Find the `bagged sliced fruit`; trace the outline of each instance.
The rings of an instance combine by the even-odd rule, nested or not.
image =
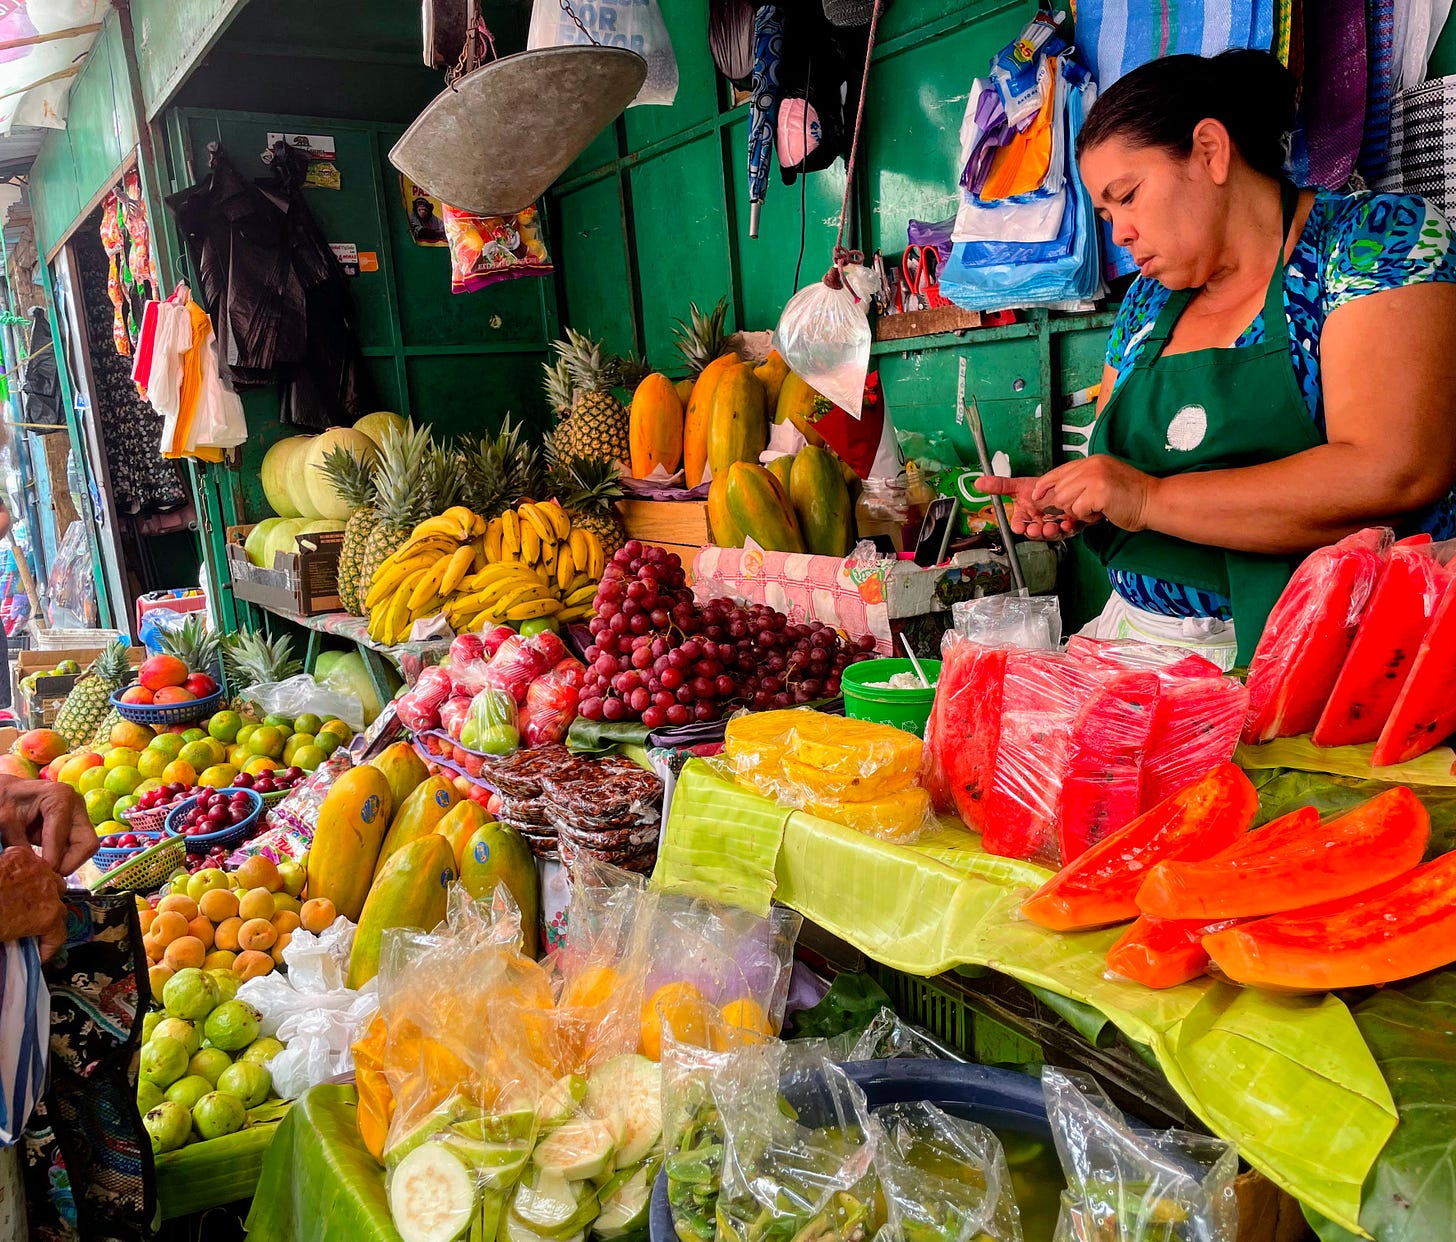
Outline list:
[[[1451,692],[1456,675],[1456,590],[1447,590],[1417,651],[1408,677],[1382,730],[1373,753],[1374,765],[1384,766],[1407,762],[1431,751],[1456,731],[1456,695]]]
[[[865,802],[909,789],[917,783],[923,745],[918,737],[890,726],[820,713],[806,707],[787,710],[740,714],[728,722],[723,753],[730,770],[737,779],[792,806],[807,802]]]

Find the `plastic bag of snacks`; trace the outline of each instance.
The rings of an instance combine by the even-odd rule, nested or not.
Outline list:
[[[1068,1189],[1063,1194],[1055,1242],[1234,1242],[1238,1229],[1238,1214],[1233,1183],[1238,1171],[1237,1149],[1222,1139],[1175,1130],[1157,1131],[1134,1130],[1092,1079],[1047,1067],[1041,1072],[1047,1109]]]
[[[462,746],[479,753],[495,755],[509,754],[520,746],[520,737],[515,699],[505,690],[488,688],[481,691],[472,699],[469,711],[460,730],[459,740]]]
[[[261,855],[276,863],[289,859],[298,860],[311,849],[320,809],[325,798],[339,776],[353,766],[349,753],[339,749],[267,813],[267,830],[241,845],[226,860],[229,867],[234,868],[251,856]]]
[[[451,258],[452,293],[473,292],[504,280],[549,274],[554,270],[540,229],[536,206],[512,215],[485,217],[442,204],[446,236]]]

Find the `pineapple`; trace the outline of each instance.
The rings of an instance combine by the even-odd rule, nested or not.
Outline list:
[[[540,451],[521,440],[521,425],[513,425],[508,414],[496,436],[462,439],[460,446],[464,469],[463,503],[474,512],[487,519],[496,517],[522,499],[540,494],[543,483],[543,468]]]
[[[723,297],[709,314],[703,315],[695,304],[690,303],[690,322],[678,321],[679,330],[676,334],[676,344],[689,371],[689,377],[695,379],[708,364],[727,351],[727,339],[724,330],[727,308],[727,299]]]
[[[607,358],[598,342],[568,328],[566,342],[556,342],[554,347],[565,364],[574,390],[570,415],[556,428],[555,441],[560,452],[567,457],[605,458],[626,464],[630,457],[628,411],[610,391],[620,383],[620,360]]]
[[[302,662],[292,656],[292,640],[287,634],[271,638],[257,631],[242,629],[225,639],[220,646],[228,685],[234,696],[229,705],[235,711],[244,712],[250,709],[250,703],[241,698],[241,691],[256,684],[281,681],[302,671]]]
[[[426,518],[438,514],[453,501],[440,499],[440,493],[452,483],[458,487],[458,467],[433,441],[428,428],[410,427],[403,431],[386,430],[381,437],[380,455],[374,477],[374,506],[372,523],[365,539],[357,566],[356,604],[361,604],[378,565],[403,543],[415,526]]]
[[[322,469],[343,499],[354,509],[345,527],[338,574],[339,594],[344,608],[351,614],[362,615],[363,611],[360,589],[360,567],[366,542],[376,522],[375,503],[374,462],[363,460],[347,449],[338,447],[327,453],[322,464]]]
[[[112,710],[109,703],[110,696],[129,682],[131,673],[126,645],[114,641],[97,657],[88,671],[75,685],[58,711],[55,727],[75,749],[89,744],[100,726]]]
[[[220,637],[209,629],[205,614],[195,612],[187,615],[180,627],[160,632],[158,640],[163,652],[174,656],[183,661],[190,671],[213,674],[218,662]]]
[[[595,533],[609,559],[627,540],[627,534],[615,510],[615,502],[623,493],[618,463],[606,457],[568,457],[554,459],[550,485],[571,519],[573,526]]]

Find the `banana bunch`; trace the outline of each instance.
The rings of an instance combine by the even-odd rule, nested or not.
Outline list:
[[[467,576],[486,567],[484,539],[486,520],[461,505],[421,522],[399,548],[381,563],[372,580],[364,602],[369,615],[369,636],[388,646],[403,641],[415,620],[439,614],[446,600],[451,599]]]
[[[549,595],[562,605],[560,609],[531,615],[554,615],[562,622],[579,621],[591,615],[595,589],[605,567],[605,552],[595,532],[573,528],[570,518],[558,503],[525,501],[516,508],[490,520],[485,533],[486,557],[493,568],[508,565],[529,568],[548,590]],[[509,606],[503,614],[506,621],[518,620]],[[528,607],[532,600],[517,602],[516,608]],[[482,619],[498,624],[499,618],[489,616]]]

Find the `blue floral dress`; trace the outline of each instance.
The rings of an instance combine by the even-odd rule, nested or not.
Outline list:
[[[1321,330],[1330,312],[1367,294],[1429,282],[1456,282],[1456,245],[1451,228],[1435,207],[1418,196],[1381,193],[1346,196],[1320,188],[1285,274],[1284,300],[1290,327],[1290,357],[1311,416],[1322,435],[1326,429],[1319,356]],[[1139,277],[1130,285],[1108,339],[1107,363],[1115,370],[1119,384],[1131,370],[1146,339],[1171,293],[1157,281]],[[1231,617],[1227,599],[1179,584],[1119,571],[1108,571],[1115,591],[1133,606],[1170,617]],[[1438,540],[1456,537],[1456,495],[1452,493],[1403,534],[1425,531]],[[1234,344],[1239,347],[1256,344],[1266,338],[1262,313]]]

